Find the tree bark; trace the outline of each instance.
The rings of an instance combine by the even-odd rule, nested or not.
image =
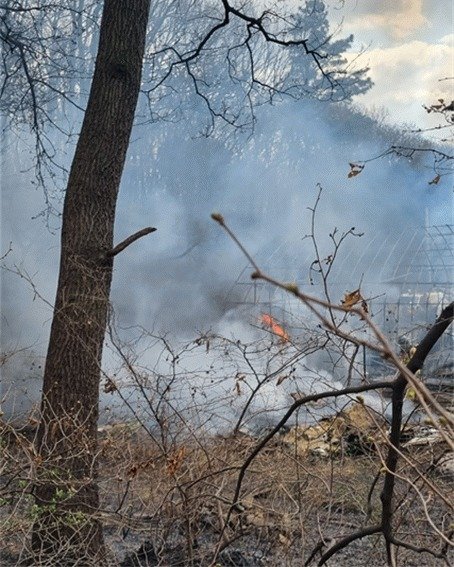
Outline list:
[[[101,523],[97,514],[99,503],[97,480],[97,427],[100,369],[109,302],[113,262],[113,237],[116,203],[141,82],[141,73],[150,0],[105,0],[101,24],[98,52],[88,104],[70,172],[64,203],[62,223],[60,270],[44,376],[40,423],[37,442],[37,466],[35,492],[35,522],[32,539],[35,562],[51,557],[54,565],[101,565],[105,555]]]

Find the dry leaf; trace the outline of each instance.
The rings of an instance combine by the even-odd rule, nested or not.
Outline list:
[[[173,453],[173,455],[169,456],[167,460],[167,471],[170,477],[171,476],[175,475],[182,465],[186,454],[186,449],[183,445],[182,447]]]
[[[438,184],[441,178],[440,174],[437,174],[429,183],[429,185],[434,185]]]
[[[357,164],[353,163],[349,163],[350,168],[351,168],[348,174],[348,178],[351,178],[356,176],[360,174],[363,170],[364,169],[364,165]]]
[[[33,460],[36,466],[38,467],[42,464],[43,460],[43,458],[40,454],[33,456]]]
[[[238,372],[235,377],[236,382],[235,387],[236,392],[238,396],[240,396],[242,392],[241,391],[240,382],[244,381],[246,377],[245,375]]]
[[[134,464],[128,469],[126,475],[127,473],[128,480],[132,480],[137,474],[139,470],[139,466],[136,464]]]
[[[128,480],[131,480],[136,477],[139,472],[146,469],[151,466],[153,468],[154,468],[153,459],[149,459],[149,460],[137,463],[132,464],[126,473]]]
[[[343,300],[341,301],[342,305],[346,308],[351,308],[359,303],[364,301],[364,299],[361,294],[359,287],[357,290],[351,292],[347,292],[344,296]]]
[[[299,392],[291,392],[290,395],[296,402],[301,400],[304,396],[305,395]]]
[[[332,254],[331,254],[326,258],[325,257],[324,261],[326,265],[330,265],[333,261],[333,259],[334,259]]]

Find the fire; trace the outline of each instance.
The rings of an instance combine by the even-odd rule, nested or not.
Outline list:
[[[282,326],[278,324],[276,320],[269,314],[262,314],[260,319],[262,323],[266,326],[270,328],[271,332],[280,337],[283,342],[288,342],[290,339],[289,335]]]

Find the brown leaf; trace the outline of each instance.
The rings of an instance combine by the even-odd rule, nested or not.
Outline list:
[[[429,183],[429,185],[437,185],[439,182],[441,178],[440,174],[437,174]]]
[[[302,399],[305,396],[302,393],[298,392],[291,392],[290,395],[296,402]]]
[[[167,471],[169,476],[173,476],[179,470],[183,463],[184,459],[186,455],[186,447],[182,446],[170,456],[168,457],[167,462]]]
[[[347,292],[344,296],[343,300],[341,300],[342,305],[346,308],[351,308],[360,302],[364,301],[364,299],[361,294],[359,287],[358,289],[351,292]]]
[[[324,259],[324,261],[326,265],[330,265],[333,261],[333,259],[334,259],[332,254],[331,254]]]
[[[154,468],[154,466],[153,459],[149,459],[149,460],[137,463],[133,463],[130,467],[126,472],[128,480],[131,480],[136,477],[139,472],[146,469],[150,466]]]
[[[127,471],[127,476],[129,480],[132,480],[137,474],[139,470],[139,466],[137,464],[133,464]]]
[[[33,456],[33,460],[36,466],[38,467],[42,464],[43,460],[43,458],[40,454]]]
[[[354,177],[358,175],[363,171],[364,167],[364,165],[357,164],[353,163],[349,163],[351,169],[350,170],[348,174],[348,178],[350,178]]]

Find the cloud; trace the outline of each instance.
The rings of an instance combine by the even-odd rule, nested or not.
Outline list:
[[[452,43],[452,37],[445,36],[436,43],[430,43],[415,40],[391,47],[372,49],[364,56],[370,69],[370,76],[374,83],[374,87],[360,100],[367,105],[387,106],[397,120],[414,121],[415,116],[420,117],[422,122],[432,119],[420,108],[424,104],[431,104],[441,97],[451,101],[453,85],[451,81],[440,81],[442,77],[452,76],[452,62],[454,58],[454,47]]]
[[[448,45],[449,46],[453,47],[454,45],[454,33],[450,33],[440,38],[439,43]]]
[[[377,2],[373,0],[366,0],[362,6],[362,14],[355,14],[354,18],[348,23],[348,28],[352,28],[358,30],[374,30],[381,28],[395,39],[403,39],[409,37],[412,33],[421,28],[429,25],[428,19],[424,16],[423,9],[424,0],[385,0],[381,2]]]

